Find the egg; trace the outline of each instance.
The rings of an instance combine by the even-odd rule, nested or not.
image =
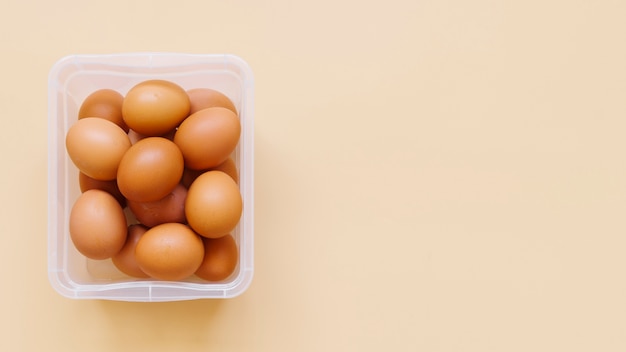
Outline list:
[[[189,114],[192,114],[200,110],[211,107],[223,107],[237,113],[237,109],[231,100],[224,94],[216,90],[208,88],[195,88],[187,91],[190,101],[190,110]]]
[[[211,170],[215,170],[224,172],[228,175],[237,183],[239,182],[239,176],[237,166],[235,162],[232,158],[231,159],[230,157],[217,166],[212,168]]]
[[[77,250],[87,258],[100,260],[110,258],[121,250],[125,242],[127,234],[127,227],[126,218],[122,208],[116,199],[106,191],[91,189],[81,194],[72,207],[69,217],[69,229],[70,237]]]
[[[202,262],[204,257],[204,246],[201,237],[196,234],[189,226],[178,223],[165,223],[154,227],[146,231],[138,242],[135,251],[135,256],[138,264],[142,271],[154,278],[162,280],[168,280],[172,281],[184,279],[194,274]]]
[[[237,115],[232,111],[222,107],[213,107],[198,111],[186,118],[179,126],[174,136],[174,142],[180,149],[184,157],[185,166],[191,169],[197,170],[208,169],[217,166],[225,161],[235,149],[239,141],[241,130],[240,122]]]
[[[194,181],[188,189],[187,197],[185,203],[185,214],[189,225],[196,232],[204,237],[213,238],[221,237],[232,232],[240,220],[243,208],[243,201],[237,184],[232,178],[222,171],[208,171],[199,176]]]
[[[237,166],[234,160],[229,157],[228,159],[219,165],[210,169],[202,170],[194,170],[187,168],[184,170],[181,182],[184,186],[188,188],[191,184],[197,177],[203,173],[208,171],[215,170],[222,171],[229,175],[235,182],[239,183],[239,178]]]
[[[208,281],[221,281],[229,277],[234,271],[238,263],[238,250],[237,245],[232,235],[229,234],[216,239],[202,238],[204,246],[204,258],[199,268],[195,271],[196,276]]]
[[[66,149],[69,156],[76,167],[82,172],[88,176],[97,180],[112,180],[116,178],[119,164],[122,158],[131,145],[131,143],[125,131],[113,122],[101,118],[93,117],[88,117],[76,121],[69,129],[66,135]]]
[[[160,224],[171,222],[185,223],[186,221],[184,210],[184,205],[187,193],[187,189],[182,184],[178,184],[171,193],[167,195],[163,198],[153,202],[142,202],[128,201],[128,205],[130,209],[140,223],[148,227],[153,227]]]
[[[190,100],[185,90],[175,83],[168,81],[155,79],[141,82],[131,88],[124,98],[122,105],[122,113],[124,122],[133,130],[140,134],[148,136],[160,136],[167,133],[175,128],[189,115],[190,107]]]
[[[104,181],[94,179],[88,176],[81,172],[79,172],[79,187],[82,193],[90,189],[98,189],[103,190],[109,193],[114,196],[123,208],[125,207],[127,203],[125,197],[121,193],[117,185],[116,180],[112,180]]]
[[[124,121],[122,115],[122,103],[124,99],[123,94],[111,89],[101,89],[93,92],[84,100],[80,107],[78,114],[78,119],[89,117],[98,117],[106,119],[120,126],[126,133],[130,130]]]
[[[165,138],[159,137],[148,137],[140,140],[131,146],[120,161],[117,176],[117,181],[120,191],[129,201],[140,202],[151,202],[159,200],[171,193],[180,181],[184,167],[184,161],[181,152],[173,142]]]
[[[116,268],[127,275],[138,278],[148,278],[149,276],[143,272],[137,263],[135,252],[136,246],[139,240],[148,229],[147,227],[139,224],[133,224],[128,227],[127,238],[124,245],[120,251],[112,257],[112,261]]]
[[[130,129],[128,133],[128,136],[131,142],[131,144],[134,144],[140,140],[150,136],[143,135],[131,129]],[[176,129],[174,129],[160,136],[161,137],[168,139],[173,141],[174,135],[176,131]]]

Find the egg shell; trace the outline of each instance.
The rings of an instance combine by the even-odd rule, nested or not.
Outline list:
[[[200,110],[211,107],[224,107],[236,113],[238,112],[233,102],[224,94],[217,90],[208,88],[195,88],[187,91],[190,101],[190,110],[189,114],[192,114]]]
[[[139,224],[133,224],[128,227],[127,234],[127,238],[124,245],[120,251],[112,257],[112,261],[116,268],[127,275],[138,278],[147,278],[150,276],[143,272],[137,263],[135,252],[136,246],[139,240],[148,229],[147,227]]]
[[[117,175],[117,181],[120,191],[129,201],[142,202],[153,202],[161,199],[171,193],[181,180],[184,167],[184,161],[181,152],[173,142],[161,137],[148,137],[138,141],[128,149],[120,162]]]
[[[130,128],[143,135],[150,136],[159,136],[165,134],[173,129],[177,126],[189,115],[190,105],[189,97],[184,89],[178,85],[170,81],[156,79],[152,80],[143,81],[132,87],[127,93],[122,104],[122,108],[123,120]]]
[[[87,96],[81,105],[78,114],[78,120],[87,117],[97,117],[106,119],[120,126],[126,133],[130,130],[124,121],[122,115],[122,105],[124,98],[122,94],[112,89],[99,89]]]
[[[232,235],[228,234],[219,238],[213,239],[202,237],[205,253],[204,258],[200,266],[196,271],[196,275],[201,278],[208,281],[221,281],[227,279],[234,271],[238,263],[238,250],[237,245]]]
[[[79,172],[79,186],[82,193],[90,189],[99,189],[107,192],[114,196],[123,208],[127,205],[126,199],[121,193],[117,185],[117,181],[115,180],[103,181],[94,179],[88,176],[81,172]]]
[[[204,246],[200,236],[199,236],[187,225],[176,223],[166,223],[154,227],[145,232],[137,244],[135,251],[135,256],[138,264],[142,271],[156,279],[173,281],[182,280],[194,274],[202,262],[204,257]]]
[[[191,169],[198,170],[208,169],[217,166],[225,161],[235,149],[238,143],[241,132],[241,126],[238,116],[233,112],[225,108],[219,107],[214,107],[201,110],[189,116],[181,123],[176,132],[174,138],[174,142],[180,149],[184,157],[185,166]]]
[[[205,237],[212,238],[219,238],[232,232],[235,228],[240,220],[243,208],[242,196],[237,185],[233,179],[225,173],[221,171],[208,171],[199,176],[189,187],[185,204],[185,214],[189,225],[199,234]]]
[[[239,176],[237,166],[234,160],[229,157],[228,159],[219,165],[213,168],[204,170],[194,170],[187,168],[184,170],[181,182],[184,186],[188,188],[195,179],[202,174],[208,171],[216,170],[225,172],[227,174],[236,182],[239,183]]]
[[[163,198],[153,202],[142,202],[128,201],[128,206],[139,222],[148,227],[153,227],[160,224],[171,222],[186,223],[184,208],[185,201],[187,194],[187,189],[182,184],[178,184],[171,193]]]
[[[239,182],[239,176],[237,166],[235,162],[232,158],[228,157],[224,162],[217,166],[212,168],[211,170],[221,171],[226,173],[228,175],[237,183]]]
[[[89,117],[76,121],[69,129],[66,135],[66,149],[69,156],[73,163],[81,172],[94,179],[107,181],[115,179],[117,175],[117,170],[122,158],[131,145],[131,143],[125,131],[113,122],[101,118]]]
[[[145,138],[150,137],[150,136],[143,135],[131,129],[129,129],[128,134],[128,136],[131,142],[131,144],[135,144],[138,141]],[[160,136],[169,140],[173,141],[174,136],[176,131],[176,129],[174,129]]]
[[[127,234],[127,227],[126,218],[122,208],[116,199],[108,192],[96,189],[91,189],[81,194],[72,207],[69,218],[69,229],[70,237],[77,250],[88,258],[100,260],[110,258],[121,250],[125,242]]]

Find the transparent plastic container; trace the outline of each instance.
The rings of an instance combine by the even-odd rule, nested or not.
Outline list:
[[[64,296],[75,299],[96,299],[149,302],[235,297],[246,290],[253,278],[253,243],[254,231],[253,216],[254,194],[253,169],[253,97],[254,91],[252,71],[245,61],[235,55],[160,53],[125,53],[105,55],[76,55],[64,57],[54,64],[49,74],[48,119],[48,276],[53,288]],[[70,160],[65,148],[65,136],[70,126],[76,121],[79,108],[85,98],[95,90],[106,88],[116,90],[124,95],[136,84],[147,79],[162,79],[174,82],[185,89],[198,88],[210,88],[218,90],[228,96],[236,106],[240,116],[242,131],[239,143],[232,156],[239,170],[239,185],[243,200],[243,213],[238,225],[232,234],[239,248],[239,263],[233,274],[224,281],[215,283],[204,281],[194,276],[182,281],[174,282],[132,278],[118,271],[110,260],[92,260],[85,257],[76,250],[70,238],[68,229],[69,215],[73,204],[80,194],[77,169]]]

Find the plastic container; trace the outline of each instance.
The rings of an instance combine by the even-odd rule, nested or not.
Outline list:
[[[48,122],[48,276],[53,288],[64,296],[76,299],[96,299],[150,302],[234,297],[245,291],[251,282],[253,274],[253,190],[253,77],[251,69],[241,58],[232,55],[160,53],[129,53],[105,55],[76,55],[63,58],[54,65],[49,73]],[[165,79],[176,83],[185,89],[202,87],[215,89],[225,94],[233,101],[239,112],[242,130],[239,144],[232,155],[238,167],[240,175],[239,185],[243,200],[243,213],[238,226],[232,234],[237,242],[239,250],[239,263],[231,277],[220,283],[210,283],[193,276],[185,281],[175,282],[131,278],[117,270],[110,259],[102,261],[87,259],[76,250],[69,236],[68,223],[71,207],[79,195],[78,172],[65,151],[65,136],[70,126],[76,121],[79,108],[85,98],[95,90],[105,88],[114,89],[125,95],[132,86],[146,79]]]

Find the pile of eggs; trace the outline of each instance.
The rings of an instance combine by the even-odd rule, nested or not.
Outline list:
[[[78,176],[81,194],[72,206],[69,219],[70,238],[77,250],[87,258],[98,260],[111,259],[116,268],[131,277],[175,281],[182,280],[194,275],[208,281],[222,281],[232,274],[238,264],[238,249],[232,233],[241,218],[243,203],[238,184],[238,170],[231,156],[239,141],[241,129],[238,113],[232,101],[221,92],[207,88],[184,89],[175,83],[164,80],[147,80],[134,85],[125,95],[110,89],[100,89],[90,94],[81,104],[77,120],[68,130],[65,140],[67,154],[79,171]]]

